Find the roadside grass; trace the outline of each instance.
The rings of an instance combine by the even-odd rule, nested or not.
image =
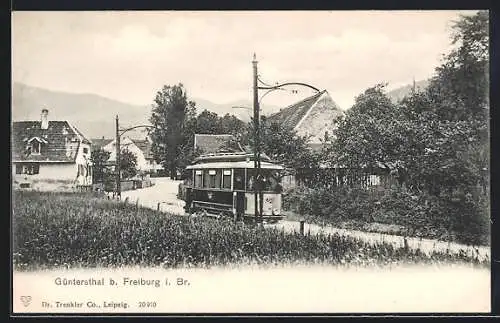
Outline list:
[[[406,264],[444,264],[455,263],[489,268],[489,261],[472,257],[464,253],[454,254],[436,251],[431,254],[382,242],[366,242],[362,240],[337,234],[301,234],[297,232],[287,233],[278,229],[238,225],[227,219],[216,220],[210,219],[169,216],[157,211],[120,202],[100,198],[91,193],[51,193],[18,191],[14,193],[13,209],[14,265],[16,270],[31,270],[49,268],[58,268],[144,266],[150,267],[179,268],[250,265],[265,266],[319,264],[341,266],[361,266],[376,267]]]
[[[324,219],[324,217],[307,215],[301,215],[292,211],[281,211],[286,215],[285,220],[297,222],[303,220],[307,223],[323,226],[332,226],[339,229],[359,230],[372,233],[377,233],[404,236],[408,236],[408,229],[401,225],[388,224],[375,222],[365,222],[353,220],[349,221],[344,221],[332,222]],[[419,238],[418,233],[412,236]]]

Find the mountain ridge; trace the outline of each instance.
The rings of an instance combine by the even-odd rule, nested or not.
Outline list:
[[[115,116],[119,115],[121,127],[145,124],[149,124],[149,118],[151,111],[151,104],[138,105],[124,102],[93,93],[73,93],[42,88],[13,81],[12,88],[12,121],[31,120],[39,120],[41,109],[45,107],[49,110],[49,117],[53,120],[68,120],[73,124],[89,138],[113,138],[115,134]],[[233,106],[244,107],[252,107],[252,103],[246,100],[236,100],[230,103],[218,104],[202,98],[191,98],[196,104],[198,113],[206,109],[221,116],[228,114],[233,115],[245,122],[250,121],[251,112],[246,109],[234,109]],[[413,85],[411,84],[391,90],[386,95],[395,103],[411,92]],[[132,139],[143,139],[146,135],[145,130],[137,130],[127,133]],[[262,107],[265,116],[279,111],[282,107],[266,105]],[[416,89],[422,89],[428,86],[429,80],[415,82]]]
[[[49,118],[56,120],[68,120],[89,137],[96,138],[115,136],[115,116],[119,115],[120,125],[129,126],[140,124],[149,124],[149,118],[151,111],[151,104],[140,105],[128,103],[92,93],[74,93],[42,88],[42,87],[28,85],[20,82],[12,82],[12,121],[29,120],[39,120],[41,109],[45,107],[49,110]],[[252,106],[251,102],[244,100],[238,100],[230,103],[218,104],[202,98],[190,98],[197,105],[197,113],[207,110],[216,113],[221,116],[228,114],[233,115],[245,122],[250,121],[250,114],[244,109],[233,109],[233,106]],[[133,137],[144,138],[146,134],[144,131],[132,131],[127,134]],[[266,110],[276,111],[280,107],[270,106],[265,106]]]
[[[402,99],[406,96],[410,94],[414,86],[416,91],[420,91],[423,90],[428,87],[430,83],[430,79],[424,79],[426,80],[417,81],[413,84],[410,84],[399,87],[387,92],[387,96],[390,98],[393,103],[396,103]]]

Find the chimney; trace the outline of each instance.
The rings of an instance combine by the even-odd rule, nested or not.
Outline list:
[[[41,129],[48,129],[48,123],[49,125],[48,116],[48,111],[47,109],[43,109],[41,113]]]

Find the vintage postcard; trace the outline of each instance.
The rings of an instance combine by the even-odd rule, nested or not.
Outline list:
[[[143,11],[45,12],[13,11],[12,16],[12,225],[12,314],[176,314],[417,313],[490,313],[490,263],[489,11]]]

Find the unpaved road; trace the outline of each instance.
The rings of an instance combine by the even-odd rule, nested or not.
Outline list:
[[[481,259],[489,259],[490,255],[490,247],[485,246],[475,247],[456,243],[452,243],[430,239],[410,238],[407,238],[408,247],[414,249],[419,249],[428,254],[434,251],[444,251],[448,250],[454,253],[458,253],[462,250],[472,256],[477,256]],[[391,243],[397,247],[404,247],[404,237],[402,236],[393,235],[378,233],[373,233],[348,229],[341,229],[330,226],[318,226],[320,225],[306,223],[303,228],[306,234],[308,231],[312,234],[322,233],[331,234],[337,233],[341,235],[346,235],[370,242],[386,242]],[[300,230],[300,222],[282,221],[280,223],[274,224],[268,224],[268,226],[273,226],[291,232]]]
[[[129,198],[130,203],[135,203],[138,199],[140,205],[150,208],[157,209],[159,202],[161,211],[178,215],[184,215],[184,202],[176,198],[178,186],[182,181],[174,181],[167,178],[153,178],[152,180],[155,185],[147,188],[140,189],[122,192],[122,200]]]
[[[122,199],[129,198],[130,203],[135,203],[139,199],[139,204],[145,207],[156,209],[160,202],[160,210],[164,212],[179,215],[184,215],[184,202],[177,199],[176,195],[180,181],[174,181],[167,178],[154,178],[155,185],[151,187],[137,190],[122,192]],[[413,248],[417,248],[426,253],[430,253],[433,251],[448,251],[457,253],[461,250],[470,255],[477,256],[482,259],[490,259],[490,247],[486,246],[474,247],[456,243],[445,242],[431,239],[407,238],[408,247]],[[395,235],[375,233],[346,229],[341,229],[330,226],[322,226],[314,224],[305,223],[304,228],[306,233],[316,234],[322,232],[326,234],[335,234],[346,235],[371,242],[385,242],[392,243],[395,247],[400,247],[404,246],[404,237]],[[299,231],[300,223],[296,222],[283,220],[276,224],[266,224],[266,226],[279,228],[288,232]]]

